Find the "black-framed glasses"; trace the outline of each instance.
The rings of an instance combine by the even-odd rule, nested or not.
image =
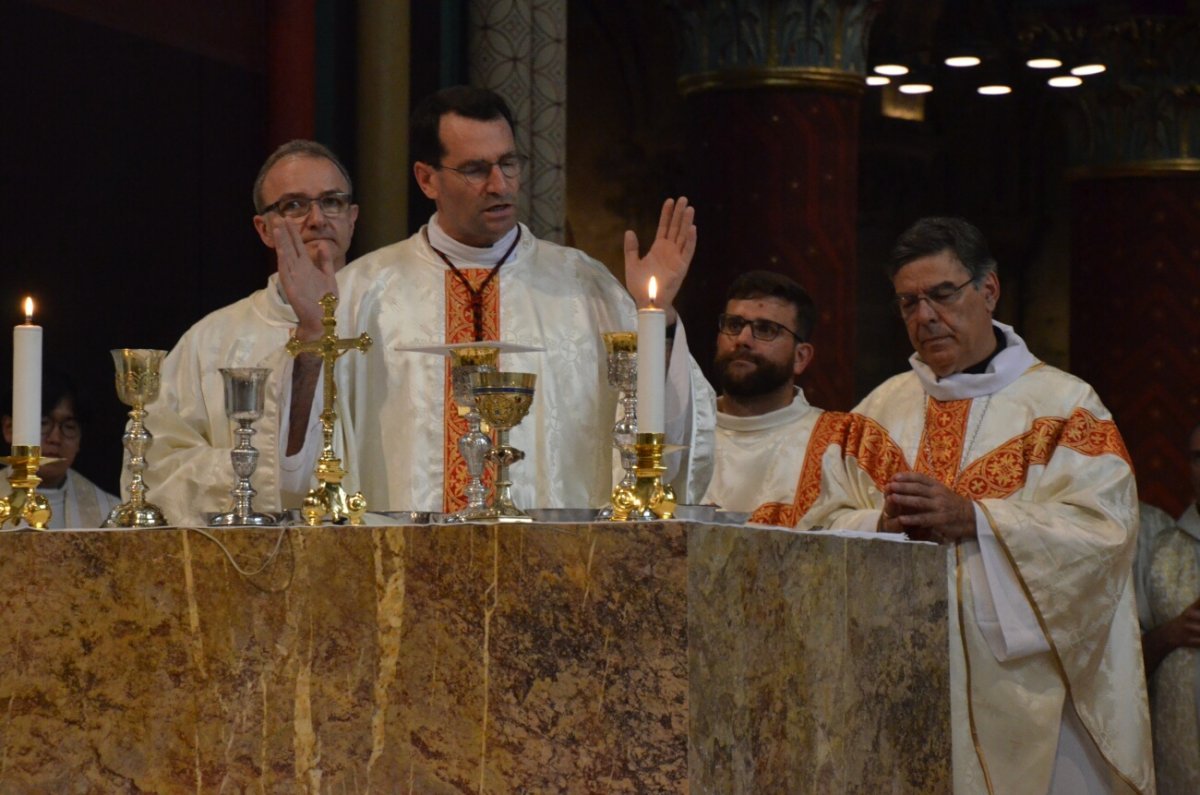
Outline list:
[[[40,431],[43,438],[48,437],[56,426],[59,430],[62,439],[71,440],[79,439],[81,432],[81,426],[78,420],[73,417],[69,417],[61,419],[57,419],[48,416],[42,418]]]
[[[266,207],[261,211],[260,216],[272,212],[276,212],[287,218],[298,219],[306,217],[314,203],[319,208],[324,216],[331,217],[337,217],[345,213],[352,202],[352,198],[349,193],[341,192],[328,192],[317,197],[297,196],[287,196]]]
[[[504,156],[495,162],[480,160],[470,161],[458,167],[453,167],[445,165],[433,165],[435,169],[451,171],[456,173],[468,183],[474,186],[479,186],[485,183],[491,175],[493,168],[499,168],[503,176],[510,179],[514,179],[520,176],[529,159],[525,155],[512,154]]]
[[[972,277],[957,286],[947,283],[938,285],[926,292],[897,294],[893,299],[902,317],[909,318],[917,309],[922,299],[929,301],[932,307],[946,306],[954,302],[964,288],[976,281],[976,277]]]
[[[753,338],[762,341],[773,341],[784,331],[790,333],[797,341],[802,343],[805,341],[803,337],[786,326],[767,319],[757,319],[751,320],[735,314],[722,313],[718,317],[718,328],[721,333],[736,337],[749,325]]]

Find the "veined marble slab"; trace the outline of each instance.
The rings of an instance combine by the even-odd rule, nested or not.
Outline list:
[[[0,534],[0,792],[463,793],[724,793],[945,792],[950,781],[945,550],[938,547],[671,521],[658,524],[519,525],[192,530],[68,531]]]

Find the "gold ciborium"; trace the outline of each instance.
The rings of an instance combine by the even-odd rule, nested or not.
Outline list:
[[[154,527],[168,524],[160,508],[146,501],[146,488],[142,475],[146,465],[145,453],[153,438],[144,426],[145,405],[158,398],[160,383],[160,368],[167,351],[147,349],[116,349],[111,351],[116,369],[116,388],[119,399],[131,408],[129,425],[123,437],[123,443],[130,456],[126,466],[131,476],[129,500],[113,509],[103,527]]]
[[[509,444],[509,431],[525,417],[532,404],[536,375],[531,373],[499,372],[475,372],[470,377],[476,406],[482,418],[497,430],[497,443],[487,456],[496,463],[495,495],[493,504],[494,518],[500,522],[531,521],[531,517],[513,504],[509,467],[524,458],[524,452]]]
[[[467,505],[446,517],[446,522],[470,522],[497,518],[496,510],[487,505],[487,489],[483,482],[484,469],[492,444],[490,436],[483,432],[480,412],[476,406],[471,377],[475,373],[493,373],[498,370],[499,347],[482,345],[475,347],[461,347],[450,349],[452,394],[460,414],[464,416],[468,427],[457,443],[459,452],[465,462],[469,479],[464,491]]]

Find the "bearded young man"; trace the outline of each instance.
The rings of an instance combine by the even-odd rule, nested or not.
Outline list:
[[[956,565],[948,570],[953,778],[955,793],[1153,792],[1154,781],[1149,722],[1131,568],[1138,526],[1136,489],[1128,453],[1107,409],[1086,382],[1037,360],[1012,328],[992,320],[1001,289],[996,264],[979,229],[958,218],[925,218],[903,233],[892,251],[891,274],[897,305],[914,349],[910,372],[893,377],[868,395],[846,419],[840,435],[825,449],[819,498],[799,524],[803,530],[816,527],[897,533],[954,547]]]
[[[799,284],[784,275],[766,271],[750,271],[739,276],[728,288],[725,310],[719,317],[714,366],[720,389],[717,405],[717,425],[713,476],[702,501],[732,512],[752,512],[751,522],[770,524],[795,524],[793,500],[810,436],[824,412],[810,405],[795,381],[813,361],[814,348],[810,341],[817,312],[811,298]]]

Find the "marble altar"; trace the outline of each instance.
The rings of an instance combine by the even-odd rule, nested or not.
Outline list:
[[[0,791],[7,793],[83,792],[426,793],[752,793],[947,792],[950,787],[946,550],[932,545],[688,522],[561,524],[193,530],[173,529],[0,533]]]

